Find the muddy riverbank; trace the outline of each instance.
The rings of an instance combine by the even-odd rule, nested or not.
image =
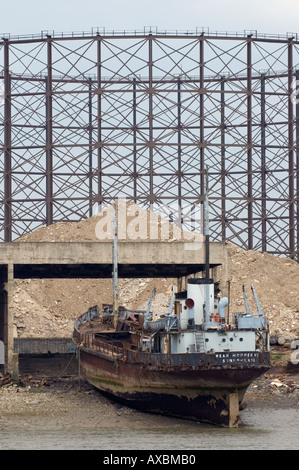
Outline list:
[[[164,427],[174,426],[178,428],[195,426],[199,424],[183,420],[147,414],[122,406],[107,399],[85,381],[77,377],[67,378],[37,379],[28,376],[21,379],[19,384],[8,383],[0,388],[0,428],[13,430],[46,429],[50,430],[65,429],[72,429],[81,430],[94,428],[111,429],[128,429],[132,427],[136,429]],[[278,408],[282,409],[297,408],[299,404],[299,374],[288,373],[278,374],[274,372],[265,375],[252,383],[246,394],[245,401],[246,409],[265,408]]]

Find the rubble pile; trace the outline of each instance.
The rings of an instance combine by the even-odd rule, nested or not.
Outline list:
[[[253,285],[257,294],[262,311],[266,313],[270,327],[270,333],[277,336],[281,335],[287,338],[292,338],[299,337],[299,293],[298,289],[299,277],[299,264],[288,258],[280,258],[267,253],[263,253],[252,250],[247,251],[228,242],[228,261],[230,292],[230,312],[244,311],[244,303],[242,290],[242,286],[244,285],[250,309],[252,313],[257,313],[257,310],[251,289],[251,285]]]
[[[258,296],[261,307],[266,313],[270,323],[270,331],[273,335],[281,334],[288,338],[299,338],[299,264],[287,258],[279,258],[272,255],[251,250],[247,251],[228,242],[228,263],[230,304],[229,313],[244,311],[242,285],[245,286],[248,300],[252,313],[256,313],[256,308],[251,290],[251,284],[253,284]],[[29,279],[15,281],[14,312],[15,337],[71,337],[75,318],[91,306],[112,303],[112,279]],[[152,308],[154,312],[159,307],[161,313],[167,313],[171,292],[171,287],[175,280],[171,279],[119,279],[119,302],[128,309],[146,308],[152,288],[156,286],[156,295]],[[99,241],[96,235],[96,228],[101,216],[97,215],[88,219],[72,223],[68,222],[54,224],[48,227],[42,227],[16,240],[18,242],[93,242]]]
[[[108,279],[29,279],[27,280],[15,280],[16,287],[14,297],[14,337],[70,337],[73,331],[75,319],[90,307],[96,305],[100,306],[104,303],[112,303],[112,280]],[[145,309],[153,287],[156,286],[156,295],[152,307],[161,307],[166,314],[170,297],[171,287],[167,279],[119,279],[119,296],[121,305],[129,309],[141,308]]]

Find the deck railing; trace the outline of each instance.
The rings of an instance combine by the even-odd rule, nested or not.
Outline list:
[[[80,334],[80,345],[87,347],[91,349],[100,353],[104,353],[105,354],[112,357],[123,357],[124,353],[124,349],[121,347],[116,345],[111,342],[105,341],[94,337],[94,335],[86,335],[82,334],[81,336]]]

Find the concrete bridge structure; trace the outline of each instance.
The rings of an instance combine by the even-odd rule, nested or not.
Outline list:
[[[4,369],[15,377],[18,372],[18,356],[13,349],[13,297],[15,284],[14,279],[39,278],[108,278],[112,277],[113,261],[113,242],[16,242],[0,244],[0,340],[4,342],[5,348],[5,364]],[[199,273],[205,269],[205,247],[203,243],[165,242],[152,242],[130,241],[118,243],[118,276],[124,278],[177,278],[179,289],[183,279],[187,276]],[[227,251],[225,243],[210,243],[209,265],[212,270],[219,265],[223,266],[220,288],[226,295],[227,283]]]

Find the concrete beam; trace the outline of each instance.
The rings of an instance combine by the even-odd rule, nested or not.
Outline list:
[[[19,243],[0,243],[0,265],[14,265],[14,278],[39,277],[111,277],[113,242],[75,242],[67,243],[63,242]],[[118,242],[118,253],[119,277],[179,277],[203,270],[205,262],[205,251],[203,243],[199,245],[186,244],[182,242]],[[224,243],[210,243],[210,261],[211,267],[223,264],[226,257],[226,248]]]

